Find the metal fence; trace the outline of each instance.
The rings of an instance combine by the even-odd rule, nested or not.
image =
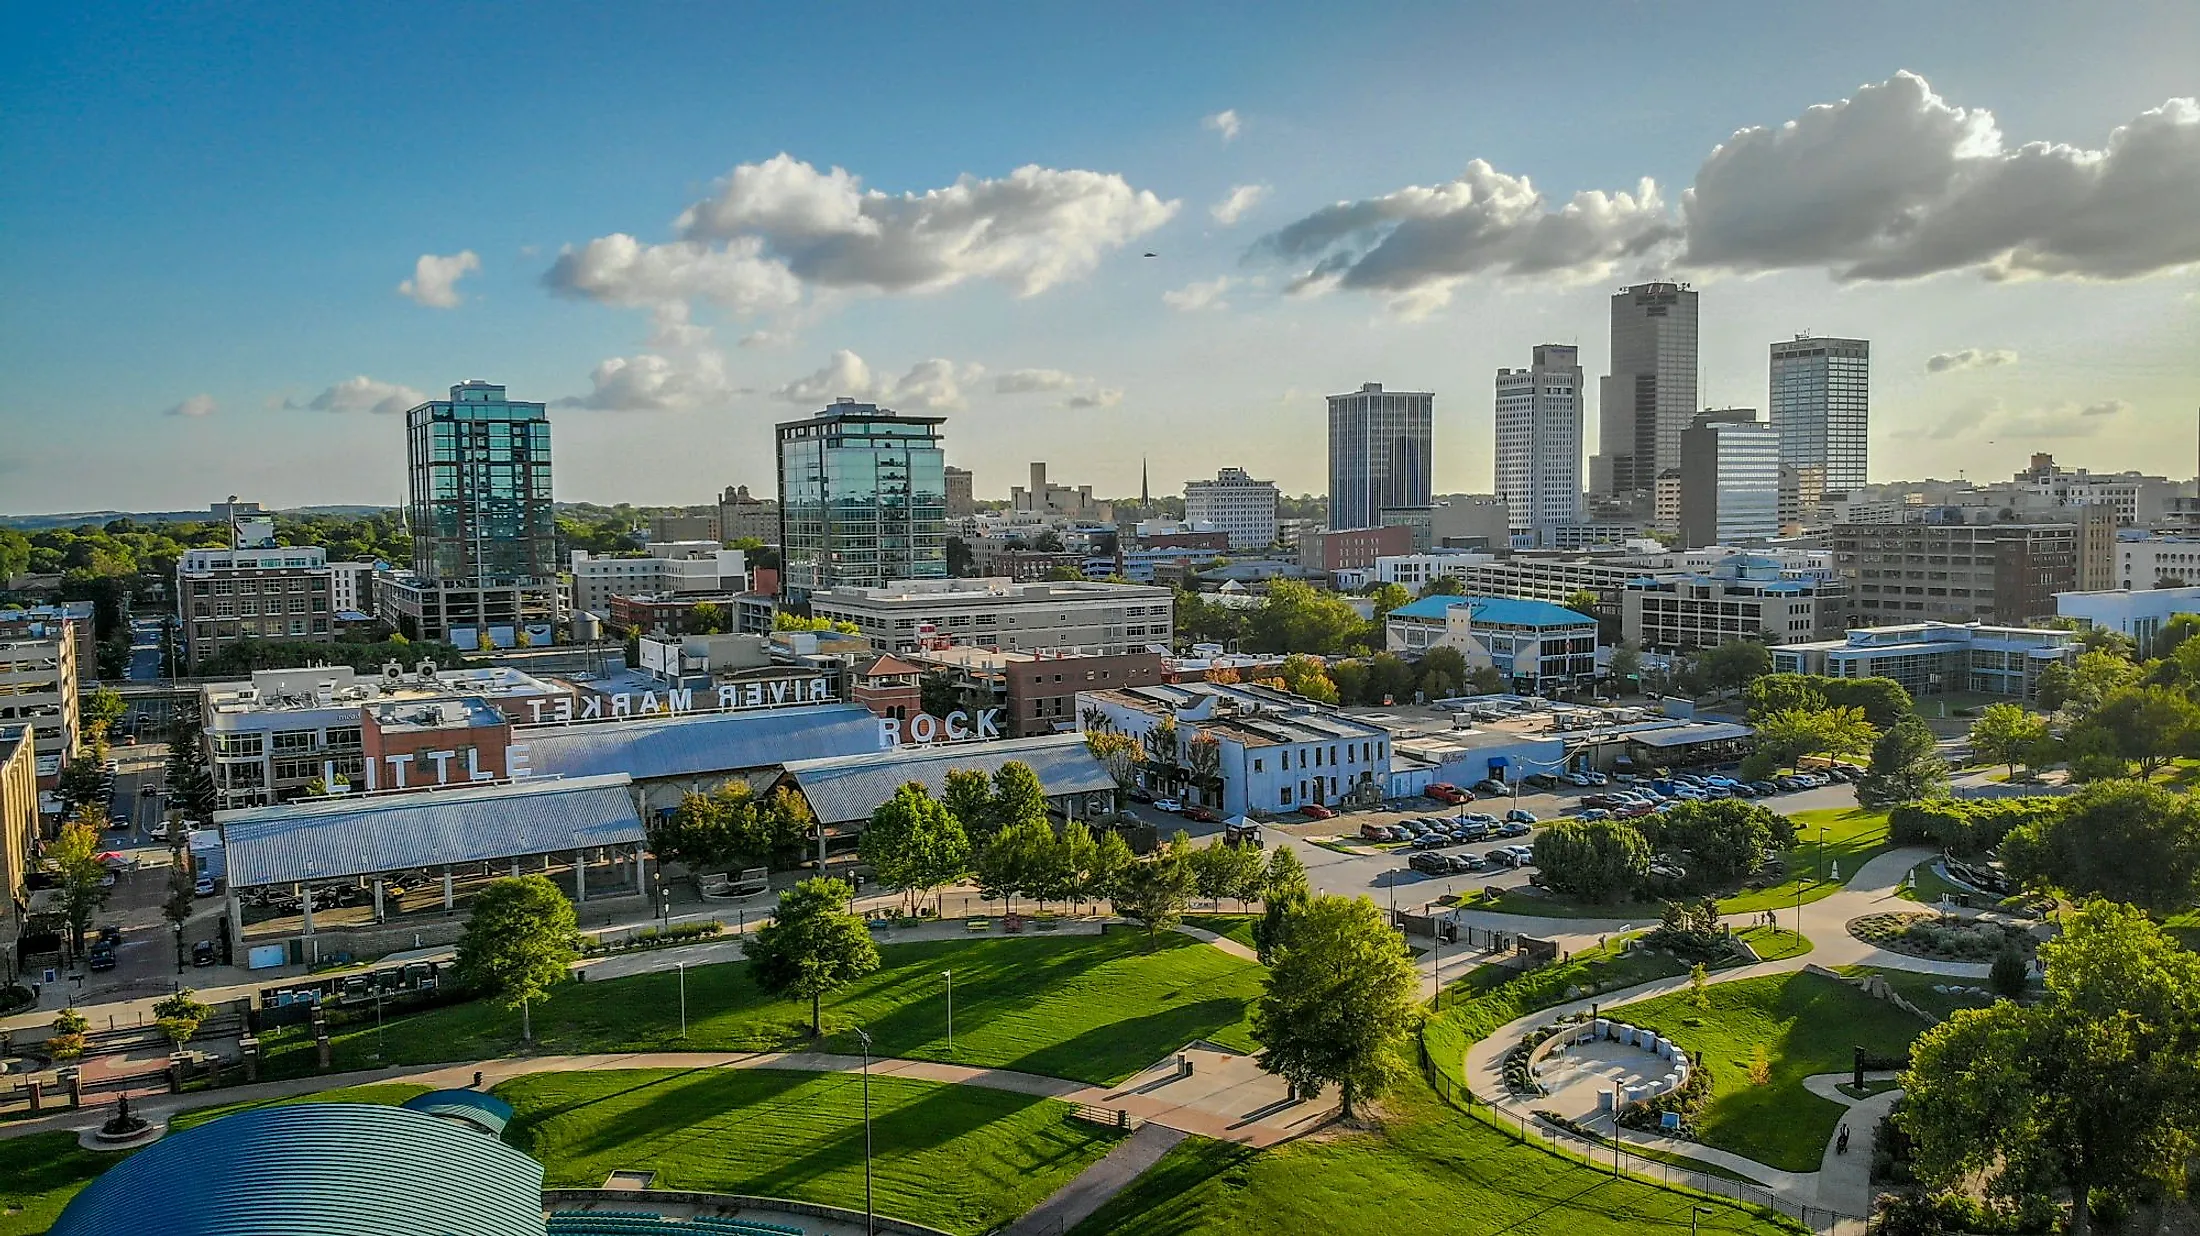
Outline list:
[[[1523,1109],[1498,1107],[1483,1102],[1437,1066],[1424,1041],[1417,1044],[1422,1072],[1449,1105],[1522,1143],[1536,1145],[1550,1153],[1574,1161],[1584,1169],[1616,1175],[1624,1173],[1641,1183],[1687,1191],[1748,1208],[1768,1210],[1787,1216],[1818,1232],[1832,1232],[1844,1224],[1864,1225],[1866,1220],[1831,1209],[1802,1204],[1755,1184],[1690,1168],[1633,1151],[1624,1142],[1584,1135],[1533,1116]]]

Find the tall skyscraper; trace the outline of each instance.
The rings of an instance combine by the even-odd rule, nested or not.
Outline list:
[[[1779,435],[1782,462],[1793,467],[1819,466],[1823,468],[1825,489],[1848,492],[1867,484],[1869,397],[1869,342],[1861,339],[1817,338],[1798,334],[1793,340],[1770,344],[1769,412],[1771,423]]]
[[[843,397],[808,419],[777,424],[783,595],[798,603],[814,592],[845,585],[875,587],[895,581],[946,577],[946,479],[940,417],[911,416]]]
[[[1611,372],[1600,380],[1599,452],[1591,464],[1591,487],[1600,493],[1621,494],[1651,490],[1659,473],[1677,463],[1680,434],[1690,426],[1698,408],[1698,294],[1684,284],[1657,281],[1622,289],[1611,298]]]
[[[384,617],[409,638],[449,641],[463,648],[516,645],[525,629],[527,642],[549,642],[559,610],[550,435],[545,403],[509,400],[503,385],[472,380],[451,387],[449,400],[423,402],[406,413],[409,474],[408,519],[413,539],[412,570],[377,581],[377,600]]]
[[[1780,442],[1770,423],[1758,420],[1755,409],[1704,410],[1682,433],[1679,452],[1680,488],[1679,521],[1682,548],[1740,544],[1772,538],[1779,533]]]
[[[1330,485],[1328,502],[1330,530],[1377,527],[1382,508],[1427,506],[1432,490],[1431,455],[1433,393],[1423,392],[1385,392],[1380,384],[1370,383],[1353,393],[1328,396]]]
[[[1513,533],[1534,533],[1538,546],[1547,546],[1556,526],[1582,523],[1582,373],[1577,346],[1548,344],[1535,347],[1531,369],[1499,369],[1495,381],[1495,470],[1497,491],[1508,506]]]

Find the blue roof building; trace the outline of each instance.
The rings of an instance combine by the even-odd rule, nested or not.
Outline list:
[[[1385,620],[1386,649],[1413,656],[1439,646],[1455,648],[1465,656],[1469,669],[1493,667],[1514,690],[1535,694],[1593,683],[1597,675],[1598,622],[1595,618],[1551,602],[1505,597],[1430,596],[1390,611]]]
[[[403,1108],[359,1104],[305,1103],[246,1110],[162,1139],[108,1169],[73,1199],[49,1231],[54,1236],[257,1236],[279,1232],[312,1233],[316,1236],[542,1236],[545,1226],[542,1203],[543,1167],[473,1125]]]

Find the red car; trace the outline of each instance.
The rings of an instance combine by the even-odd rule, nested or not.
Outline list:
[[[1328,808],[1319,804],[1310,804],[1301,808],[1301,814],[1313,820],[1327,820],[1333,818],[1336,813]]]
[[[1185,817],[1191,820],[1201,822],[1220,822],[1222,818],[1220,814],[1210,808],[1202,806],[1192,806],[1186,808],[1183,813]]]
[[[1473,801],[1472,795],[1448,783],[1432,783],[1426,789],[1427,796],[1440,802],[1448,804],[1458,804]]]

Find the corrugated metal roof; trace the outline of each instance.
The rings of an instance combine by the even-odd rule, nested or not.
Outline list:
[[[904,747],[884,753],[789,763],[786,769],[821,822],[835,824],[864,820],[905,782],[919,782],[936,795],[944,791],[946,773],[953,769],[976,769],[990,776],[1012,760],[1030,765],[1050,796],[1110,790],[1117,784],[1086,746],[1081,734],[1066,734],[981,743],[952,744],[923,748]]]
[[[626,777],[622,775],[545,781],[275,806],[237,813],[221,820],[229,883],[241,887],[331,879],[418,867],[471,862],[638,841],[645,835]]]
[[[779,765],[789,761],[878,752],[881,740],[877,719],[861,706],[835,705],[702,714],[631,721],[625,723],[523,728],[514,737],[528,746],[531,766],[541,773],[575,778],[624,772],[637,781],[698,776]]]
[[[258,1236],[278,1232],[309,1232],[319,1236],[393,1236],[398,1233],[444,1236],[542,1236],[542,1166],[478,1130],[402,1108],[357,1104],[292,1104],[243,1111],[168,1137],[115,1164],[74,1198],[50,1230],[52,1236],[135,1236],[153,1230],[168,1236]]]
[[[503,1101],[480,1091],[454,1088],[432,1091],[407,1100],[398,1106],[425,1114],[466,1121],[493,1137],[499,1136],[514,1114],[513,1108]]]
[[[1751,736],[1755,731],[1749,726],[1730,723],[1704,723],[1684,726],[1670,727],[1625,735],[1628,741],[1655,748],[1665,748],[1712,741],[1732,740]]]

